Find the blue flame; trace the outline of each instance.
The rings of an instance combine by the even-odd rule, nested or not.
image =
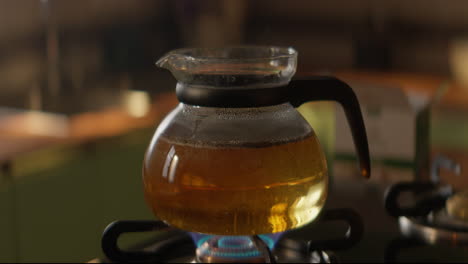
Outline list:
[[[244,258],[261,256],[261,254],[254,244],[250,236],[224,236],[210,235],[198,233],[190,233],[193,240],[196,245],[198,254],[208,255],[217,257],[236,258]],[[258,235],[267,246],[272,251],[276,243],[283,233],[276,233],[274,234],[266,234]]]

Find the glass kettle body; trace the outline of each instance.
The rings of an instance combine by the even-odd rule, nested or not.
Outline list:
[[[297,95],[305,83],[295,82],[296,88],[290,86],[295,71],[297,54],[292,48],[241,47],[237,48],[204,50],[196,49],[171,52],[159,61],[159,65],[169,69],[178,80],[177,93],[180,103],[159,125],[145,155],[143,166],[144,197],[156,216],[170,225],[187,231],[220,235],[249,235],[281,232],[308,224],[318,216],[326,200],[328,180],[325,156],[313,130],[295,107],[306,101],[315,100],[336,100],[343,104],[336,96],[310,91]],[[361,162],[361,171],[365,177],[369,174],[367,140],[362,120],[353,115],[353,110],[347,111]],[[329,81],[326,85],[337,86]]]
[[[146,199],[158,217],[174,226],[185,230],[222,235],[243,235],[281,232],[311,222],[319,213],[325,202],[327,190],[327,170],[325,158],[313,130],[297,111],[289,104],[257,108],[236,108],[232,109],[197,107],[180,104],[163,122],[156,132],[146,155],[143,171]]]

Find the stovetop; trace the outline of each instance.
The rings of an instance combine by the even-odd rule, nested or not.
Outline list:
[[[364,228],[362,237],[349,248],[326,250],[313,250],[307,253],[307,240],[323,240],[333,238],[341,238],[343,234],[346,234],[347,228],[346,224],[332,221],[326,224],[317,224],[285,233],[278,242],[273,252],[276,257],[277,262],[283,263],[287,262],[316,263],[324,262],[333,263],[362,262],[384,262],[388,263],[403,262],[464,262],[468,261],[468,248],[463,246],[456,246],[445,244],[431,245],[423,242],[419,239],[406,236],[402,234],[398,219],[389,215],[384,208],[384,198],[382,194],[388,188],[366,186],[368,188],[362,188],[362,196],[355,196],[352,200],[348,195],[346,190],[334,190],[334,199],[330,199],[325,210],[347,205],[360,215]],[[195,258],[195,246],[190,236],[185,232],[178,230],[170,230],[158,234],[152,239],[133,246],[130,250],[139,250],[143,249],[153,252],[160,252],[157,262],[193,262]],[[348,188],[355,188],[359,185],[350,182]],[[103,262],[108,262],[108,259],[102,259]]]
[[[173,230],[156,239],[149,240],[127,250],[139,250],[143,249],[148,252],[159,252],[150,262],[157,263],[193,263],[197,261],[196,253],[196,248],[191,237],[184,232]],[[315,250],[308,252],[308,244],[303,241],[287,238],[283,238],[278,241],[274,250],[270,253],[275,257],[273,261],[268,261],[260,256],[249,260],[250,263],[265,260],[266,263],[335,263],[339,262],[339,258],[335,253],[331,251]],[[111,262],[108,258],[100,260],[104,262]]]
[[[338,250],[345,250],[351,248],[362,239],[363,231],[363,223],[361,217],[354,210],[347,208],[324,209],[318,220],[308,225],[309,229],[315,229],[314,234],[305,240],[288,237],[291,232],[250,236],[219,236],[185,232],[171,227],[160,221],[116,221],[109,225],[104,232],[102,240],[102,248],[107,258],[106,261],[121,262],[194,262],[211,263],[228,262],[235,263],[239,262],[258,263],[334,263],[339,261],[339,257],[334,252]],[[130,249],[120,249],[117,242],[122,234],[137,232],[157,232],[160,236],[156,239],[151,240]],[[318,230],[328,227],[334,227],[336,232],[328,232],[324,237],[318,236]],[[335,228],[341,224],[342,228]]]
[[[342,221],[320,221],[302,228],[286,232],[278,242],[272,252],[277,262],[308,262],[312,263],[323,262],[336,263],[359,262],[399,263],[414,262],[434,263],[441,262],[468,262],[468,246],[463,243],[429,243],[420,237],[411,235],[411,231],[406,233],[401,220],[405,218],[411,219],[415,216],[392,215],[386,207],[386,199],[391,188],[400,184],[407,184],[399,181],[384,184],[376,181],[369,181],[353,178],[332,179],[330,194],[325,207],[322,213],[339,208],[346,208],[358,214],[363,226],[362,236],[348,247],[326,248],[316,244],[312,250],[308,241],[317,241],[341,239],[346,232],[349,226]],[[134,246],[129,250],[140,250],[145,249],[151,252],[160,251],[157,262],[191,262],[195,260],[195,246],[189,234],[179,230],[171,230],[156,234],[153,239]],[[445,196],[444,189],[440,192],[434,192]],[[109,259],[100,259],[106,263]],[[436,207],[440,210],[439,206],[436,202]],[[435,198],[429,194],[429,198]],[[435,186],[433,183],[426,184]]]

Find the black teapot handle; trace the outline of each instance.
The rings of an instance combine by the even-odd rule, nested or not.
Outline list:
[[[337,101],[343,108],[350,126],[354,142],[359,159],[361,174],[368,179],[370,176],[370,159],[367,135],[359,103],[357,98],[354,92],[350,86],[337,78],[321,76],[319,77],[311,77],[303,79],[293,79],[288,85],[288,89],[289,101],[293,106],[297,107],[307,102],[314,101]]]

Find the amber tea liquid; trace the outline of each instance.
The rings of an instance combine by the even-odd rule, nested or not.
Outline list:
[[[143,177],[146,200],[157,217],[171,225],[187,231],[223,235],[247,235],[280,232],[305,225],[315,219],[323,206],[327,195],[327,170],[325,158],[315,135],[313,133],[299,139],[281,143],[241,144],[233,146],[181,143],[162,137],[148,150],[143,167]]]

